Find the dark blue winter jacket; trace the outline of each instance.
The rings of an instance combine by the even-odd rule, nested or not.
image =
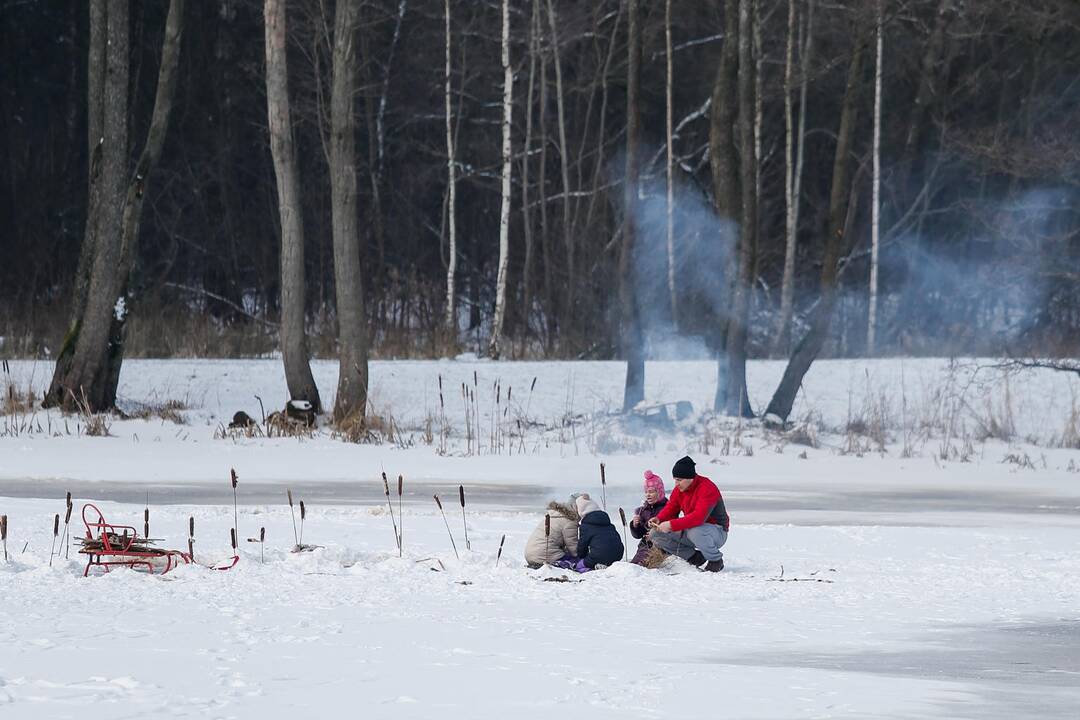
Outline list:
[[[577,548],[577,556],[585,561],[586,566],[592,568],[598,564],[610,565],[623,558],[623,544],[619,534],[606,512],[597,510],[587,513],[581,520],[579,530],[579,540]]]

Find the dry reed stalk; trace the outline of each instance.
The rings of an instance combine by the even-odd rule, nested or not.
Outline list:
[[[602,488],[602,498],[603,508],[606,513],[606,477],[605,464],[600,462],[600,472]]]
[[[471,544],[468,538],[466,515],[466,506],[465,493],[463,485],[459,485],[459,494],[461,509],[462,507],[464,533],[466,545],[466,549],[471,551]]]
[[[625,513],[623,507],[618,508],[623,530],[624,558],[625,562],[627,558],[627,541],[626,537],[627,527],[627,523]]]
[[[50,557],[49,566],[52,567],[53,553],[54,555],[56,541],[59,529],[59,513],[54,516],[53,536],[52,545],[50,552]]]
[[[442,516],[455,553],[455,558],[460,559],[459,553],[456,548],[456,544],[454,540],[440,499],[437,494],[433,496]]]
[[[230,474],[231,486],[233,491],[234,499],[234,530],[238,530],[237,498],[237,493],[238,477],[235,469],[230,468]]]
[[[147,505],[144,509],[144,538],[149,539],[149,509]]]
[[[403,476],[399,474],[397,486],[398,504],[398,518],[400,523],[398,536],[399,538],[399,558],[403,550],[403,513],[402,506],[403,484]]]
[[[498,567],[501,556],[503,550],[503,546],[505,541],[505,534],[503,534],[501,538],[500,543],[498,549],[496,561],[496,568]]]
[[[382,478],[384,482],[384,492],[386,499],[393,526],[395,538],[395,541],[399,551],[399,557],[402,557],[401,545],[401,541],[396,520],[394,513],[390,495],[388,480],[384,470],[382,473]]]
[[[299,535],[299,539],[298,543],[300,547],[303,547],[303,541],[302,543],[303,535],[304,525],[306,517],[306,509],[305,504],[303,500],[299,501],[300,511],[300,515],[301,519]]]
[[[287,494],[294,532],[294,545],[299,545],[299,539],[297,532],[292,494],[291,489],[287,489]]]
[[[265,527],[260,527],[260,533],[259,537],[260,547],[260,557],[261,563],[265,564],[264,552],[265,536]]]
[[[194,534],[195,522],[193,516],[189,516],[189,538],[188,540],[189,556],[194,561],[194,553],[193,549],[194,539]]]
[[[7,542],[8,526],[8,516],[6,515],[0,515],[0,542],[2,540],[5,562],[8,562]]]

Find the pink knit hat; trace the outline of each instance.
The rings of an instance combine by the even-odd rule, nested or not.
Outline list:
[[[665,497],[665,490],[662,478],[657,475],[650,470],[646,470],[644,473],[644,489],[647,491],[651,489],[655,490],[658,494],[658,500],[663,500]]]

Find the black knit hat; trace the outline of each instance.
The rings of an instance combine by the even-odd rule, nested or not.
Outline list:
[[[672,470],[672,477],[676,479],[693,479],[696,475],[696,469],[695,462],[688,456],[684,456],[675,463]]]

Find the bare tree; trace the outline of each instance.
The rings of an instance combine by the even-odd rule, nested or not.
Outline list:
[[[309,364],[305,324],[304,234],[301,197],[296,156],[292,135],[286,53],[286,19],[285,0],[265,0],[264,11],[265,28],[267,100],[270,144],[276,176],[281,233],[281,251],[280,256],[282,321],[280,331],[284,367],[290,399],[310,402],[316,413],[321,412],[321,403]]]
[[[501,203],[499,233],[499,254],[496,287],[496,301],[493,327],[489,347],[489,357],[499,358],[501,350],[500,346],[506,307],[506,293],[509,252],[509,233],[512,169],[512,146],[511,142],[513,73],[511,65],[509,48],[510,40],[509,0],[503,0],[502,11],[502,37],[501,58],[504,76],[503,88],[502,153]]]
[[[880,213],[881,159],[881,118],[883,43],[883,1],[878,0],[877,11],[875,81],[873,132],[872,222],[871,229],[871,251],[867,340],[867,354],[871,356],[875,355],[878,292]]]
[[[621,355],[626,360],[627,366],[624,389],[623,413],[628,412],[644,399],[644,361],[643,342],[633,276],[633,258],[636,237],[635,218],[638,191],[640,126],[639,85],[640,81],[640,31],[637,0],[627,0],[628,34],[626,157],[625,163],[624,202],[621,243],[618,260],[619,274],[620,318],[619,340]]]
[[[65,341],[43,406],[61,405],[70,410],[76,403],[97,412],[114,406],[122,361],[125,324],[133,298],[130,292],[130,275],[135,259],[143,203],[150,175],[160,157],[170,118],[184,19],[184,0],[172,0],[167,16],[153,112],[146,141],[130,177],[127,170],[128,124],[128,0],[95,0],[91,4],[91,38],[89,52],[88,112],[91,149],[90,188],[91,200],[83,248],[80,257],[72,327]]]
[[[787,52],[785,66],[785,119],[787,132],[786,151],[786,227],[785,257],[782,276],[780,313],[772,350],[774,354],[788,353],[794,301],[794,282],[801,190],[802,170],[805,152],[805,136],[807,83],[812,36],[812,27],[814,0],[807,1],[804,37],[800,43],[800,57],[801,73],[798,130],[793,133],[792,105],[791,101],[792,83],[793,49],[798,15],[796,11],[796,0],[789,0],[789,20]]]
[[[566,301],[563,322],[569,324],[573,322],[575,287],[577,282],[576,263],[576,251],[573,233],[570,221],[570,193],[568,148],[566,136],[566,122],[561,58],[555,10],[552,0],[547,0],[548,18],[551,31],[551,44],[556,83],[556,102],[558,122],[561,179],[562,177],[562,205],[563,219],[562,224],[564,247],[566,254],[567,270]]]
[[[735,251],[737,268],[728,327],[726,348],[727,360],[727,385],[723,410],[729,415],[752,416],[746,385],[746,345],[757,241],[757,159],[755,149],[754,114],[755,68],[752,51],[752,0],[739,0],[738,69],[738,120],[740,153],[739,158],[741,198],[741,225]]]
[[[823,346],[829,329],[836,298],[839,261],[849,245],[848,236],[855,203],[849,197],[858,197],[853,193],[854,183],[850,182],[854,134],[857,118],[857,99],[865,41],[860,35],[857,39],[849,67],[834,158],[824,256],[822,262],[819,299],[810,320],[810,328],[794,348],[782,378],[765,412],[766,420],[770,422],[785,422],[790,414],[798,390],[807,371]]]
[[[733,222],[739,214],[741,198],[740,183],[734,133],[736,112],[736,84],[739,67],[738,37],[739,31],[738,1],[730,0],[724,4],[724,38],[720,61],[712,89],[710,113],[709,158],[713,184],[714,205],[721,219]],[[714,410],[720,413],[728,408],[729,364],[726,348],[730,315],[721,317],[717,333],[719,348],[717,364],[717,377]],[[719,270],[724,287],[725,306],[730,306],[735,273],[733,261],[734,253],[722,251],[723,263]],[[727,245],[730,241],[728,226],[722,225],[715,242],[719,245]]]
[[[522,302],[522,328],[525,336],[530,335],[532,307],[532,277],[534,261],[534,248],[532,220],[529,191],[533,128],[533,107],[534,103],[540,26],[539,0],[532,0],[532,9],[529,26],[528,45],[529,69],[525,109],[525,133],[521,164],[522,221],[524,246],[524,258],[521,282]]]
[[[445,0],[445,83],[444,88],[448,186],[448,232],[449,244],[447,261],[445,323],[450,342],[455,343],[457,335],[456,298],[457,244],[456,239],[456,199],[455,158],[452,119],[451,86],[452,77],[451,54],[451,13],[450,0]]]
[[[332,65],[330,159],[331,206],[338,330],[339,374],[334,410],[334,420],[340,422],[348,418],[363,418],[366,411],[368,384],[368,351],[358,223],[358,196],[355,105],[357,58],[356,48],[359,5],[351,2],[337,2],[335,14]]]
[[[678,308],[675,275],[674,221],[673,172],[673,81],[672,34],[671,21],[671,0],[665,0],[665,39],[666,73],[665,94],[666,116],[666,177],[667,181],[666,214],[667,277],[672,323],[674,327],[678,327]]]

